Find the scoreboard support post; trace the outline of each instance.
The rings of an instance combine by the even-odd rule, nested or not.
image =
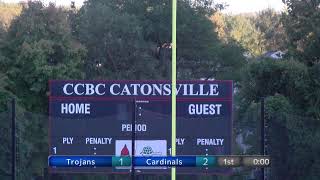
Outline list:
[[[172,117],[172,136],[171,140],[172,156],[176,156],[176,90],[175,92],[176,86],[176,28],[177,4],[177,0],[172,0],[172,94],[171,92],[172,100],[172,113],[171,111]],[[174,167],[172,167],[171,172],[171,179],[174,180],[176,179],[176,168]]]
[[[135,171],[134,164],[135,148],[135,141],[136,137],[134,136],[136,136],[135,132],[136,126],[135,127],[136,123],[136,100],[134,97],[133,102],[132,121],[131,123],[132,129],[131,133],[132,132],[131,144],[132,144],[131,150],[132,154],[131,163],[131,180],[135,180]]]
[[[265,155],[265,116],[264,118],[265,114],[265,100],[263,96],[261,99],[261,155]],[[261,180],[264,180],[265,178],[265,171],[263,170],[265,170],[262,166],[261,171]]]

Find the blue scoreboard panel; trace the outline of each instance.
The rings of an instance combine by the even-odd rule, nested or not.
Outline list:
[[[102,173],[129,173],[131,168],[130,156],[132,155],[132,122],[135,122],[135,157],[160,157],[171,156],[171,81],[118,81],[52,80],[50,83],[49,111],[49,122],[50,126],[49,133],[49,167],[51,173]],[[232,116],[233,86],[232,81],[178,81],[176,90],[177,94],[177,134],[176,143],[178,156],[197,156],[206,157],[231,154],[232,128]],[[209,173],[213,174],[228,173],[229,169],[209,166],[207,167],[177,167],[177,173],[188,174]],[[137,173],[157,174],[162,173],[170,173],[170,166],[135,166]]]

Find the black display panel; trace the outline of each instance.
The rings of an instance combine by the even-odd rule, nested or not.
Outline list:
[[[135,156],[169,156],[171,152],[171,81],[54,81],[50,81],[49,118],[49,149],[50,155],[103,155],[124,156],[131,155],[132,121],[136,121],[135,145]],[[233,92],[232,81],[177,81],[177,140],[177,155],[231,155],[232,130],[232,96]],[[50,167],[51,173],[126,173],[130,173],[130,167]],[[193,174],[209,173],[213,174],[228,173],[227,169],[220,168],[192,167],[178,167],[176,173]],[[140,167],[136,169],[137,173],[157,174],[162,173],[170,173],[170,168],[164,167]]]

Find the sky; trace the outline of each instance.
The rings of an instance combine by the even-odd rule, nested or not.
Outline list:
[[[224,2],[228,4],[229,6],[222,12],[226,13],[230,13],[234,14],[243,13],[257,12],[267,8],[272,8],[278,11],[281,11],[284,7],[283,3],[282,5],[282,0],[215,0],[218,2]],[[41,0],[44,2],[50,2],[48,1],[54,2],[58,5],[70,5],[71,0]],[[74,0],[76,4],[76,6],[80,6],[82,5],[84,0]],[[9,2],[18,2],[22,0],[0,0],[0,1]]]
[[[228,4],[229,6],[222,12],[235,14],[242,13],[258,12],[260,11],[269,8],[275,9],[277,11],[282,11],[285,7],[281,0],[218,0],[218,2],[224,2]]]

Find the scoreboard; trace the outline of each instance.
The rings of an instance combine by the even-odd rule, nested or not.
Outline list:
[[[49,81],[50,88],[49,107],[49,167],[51,173],[77,173],[82,172],[99,173],[130,173],[131,162],[128,166],[109,167],[116,157],[132,157],[132,140],[134,131],[135,146],[134,156],[141,158],[153,156],[159,158],[171,155],[171,94],[172,90],[170,81],[118,81],[112,80],[108,81],[72,80],[53,80]],[[177,99],[176,152],[177,156],[198,156],[205,157],[227,155],[231,155],[232,127],[232,116],[233,86],[232,81],[178,81],[176,89]],[[190,174],[204,173],[215,174],[228,173],[229,169],[218,167],[177,167],[177,173]],[[170,166],[138,166],[134,168],[139,173],[157,174],[162,173],[170,173]],[[104,162],[103,159],[110,159],[109,165],[104,166],[100,165],[78,166],[71,163],[82,157],[90,157],[99,162]],[[60,166],[50,162],[58,162],[65,165]]]

